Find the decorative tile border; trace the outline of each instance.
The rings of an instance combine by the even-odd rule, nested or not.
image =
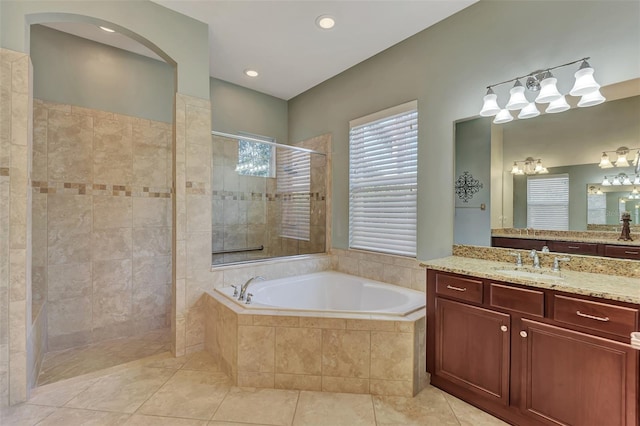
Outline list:
[[[90,195],[104,195],[133,197],[156,198],[171,198],[172,188],[121,185],[101,184],[93,184],[70,182],[54,182],[32,181],[32,188],[35,193],[48,194]]]
[[[10,176],[10,168],[6,167],[1,167],[0,170],[0,176]]]
[[[220,200],[224,201],[227,200],[250,201],[269,201],[288,200],[294,195],[289,193],[279,193],[275,194],[271,193],[247,192],[233,191],[228,191],[212,190],[212,198],[215,200]],[[319,192],[312,192],[307,194],[312,201],[326,201],[326,195]],[[297,197],[300,194],[296,194]]]

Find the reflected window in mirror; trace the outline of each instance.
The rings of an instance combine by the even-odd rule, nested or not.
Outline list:
[[[527,228],[553,230],[569,230],[569,174],[559,174],[557,175],[527,176]]]

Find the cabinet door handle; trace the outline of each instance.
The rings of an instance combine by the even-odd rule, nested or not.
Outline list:
[[[504,325],[503,324],[500,328],[502,332],[504,332],[508,331],[508,327]]]
[[[578,249],[581,247],[577,246],[568,246],[568,249]]]
[[[462,292],[467,291],[467,288],[455,287],[456,286],[447,285],[447,289],[458,291]]]
[[[625,254],[637,255],[640,252],[634,251],[625,251]]]
[[[520,333],[519,333],[521,337],[526,338],[528,335],[526,331],[520,331]]]
[[[583,313],[579,311],[576,311],[576,314],[581,317],[587,318],[604,322],[606,322],[610,321],[609,317],[600,317]]]

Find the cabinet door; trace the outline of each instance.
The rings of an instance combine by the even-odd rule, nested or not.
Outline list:
[[[475,393],[505,405],[509,404],[510,332],[509,334],[510,319],[509,315],[440,298],[436,298],[436,337],[435,374]]]
[[[523,356],[522,395],[523,411],[546,424],[556,425],[607,426],[625,425],[630,426],[637,424],[638,406],[636,383],[638,379],[638,352],[621,343],[528,320],[522,319],[519,336]]]

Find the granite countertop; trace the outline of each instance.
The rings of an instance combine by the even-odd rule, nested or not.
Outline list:
[[[526,286],[554,290],[636,304],[640,304],[640,279],[636,278],[567,270],[563,270],[559,273],[553,273],[548,267],[541,270],[535,270],[527,266],[516,268],[514,263],[510,263],[456,256],[448,257],[422,262],[422,266],[435,270],[473,276],[524,285]],[[501,269],[509,271],[516,270],[527,271],[540,276],[536,277],[512,276],[497,271]],[[546,274],[540,274],[542,270]]]

